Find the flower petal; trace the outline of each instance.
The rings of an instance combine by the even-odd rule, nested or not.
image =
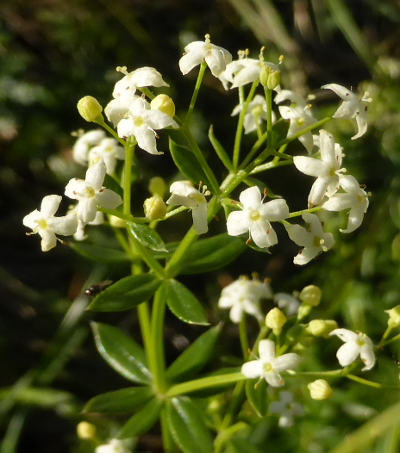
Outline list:
[[[247,213],[244,211],[234,211],[229,214],[227,221],[227,230],[229,235],[233,236],[237,236],[245,233],[249,231],[249,219]]]
[[[256,221],[250,221],[249,227],[250,235],[252,239],[258,247],[262,248],[266,248],[275,245],[278,241],[276,234],[269,222],[263,219]]]
[[[44,230],[39,230],[39,233],[42,239],[41,242],[41,248],[43,252],[46,252],[50,250],[55,247],[57,243],[57,239],[55,233],[51,231],[47,230],[43,231]]]
[[[179,63],[179,67],[183,75],[185,75],[191,71],[194,67],[202,63],[205,56],[205,43],[201,41],[191,43],[185,47],[185,54],[180,58]]]
[[[346,367],[347,366],[356,360],[360,352],[360,347],[355,342],[351,341],[343,344],[339,349],[336,354],[337,358],[339,362],[342,367]]]
[[[50,228],[54,233],[59,234],[65,236],[71,235],[75,233],[77,229],[78,223],[77,217],[75,213],[60,217],[54,217],[48,220],[48,224]]]
[[[327,176],[329,175],[329,170],[325,162],[318,159],[313,158],[304,156],[294,156],[293,160],[294,164],[299,171],[307,175],[316,177]]]
[[[374,352],[373,347],[372,345],[364,345],[361,349],[360,353],[360,357],[365,366],[362,369],[362,371],[370,370],[375,365],[375,361],[376,361]]]
[[[349,211],[348,221],[346,229],[341,229],[339,230],[343,233],[350,233],[354,231],[360,226],[362,222],[364,217],[364,213],[362,209],[357,208],[359,207],[354,207]]]
[[[246,377],[251,379],[256,378],[262,375],[262,362],[259,360],[254,360],[256,361],[252,361],[244,363],[241,368],[241,373]]]
[[[339,329],[335,329],[329,333],[330,336],[335,335],[339,337],[342,341],[347,342],[356,342],[358,338],[358,335],[354,332],[348,329],[341,328]]]
[[[264,373],[264,377],[268,384],[273,387],[280,387],[284,385],[284,381],[280,375],[280,374],[274,371],[273,371],[265,374]]]
[[[273,368],[279,372],[294,368],[300,363],[301,359],[299,355],[295,353],[289,353],[276,357],[273,361]]]
[[[306,247],[299,252],[294,258],[293,260],[294,264],[299,265],[304,265],[308,263],[313,259],[320,253],[323,252],[321,248],[317,247],[309,246],[311,247]]]
[[[239,199],[245,209],[246,208],[256,210],[260,207],[261,203],[261,194],[260,190],[258,186],[254,186],[247,189],[246,189],[240,193]]]
[[[38,226],[37,221],[41,219],[43,217],[39,210],[34,210],[23,218],[23,225],[33,230],[37,228]]]
[[[350,194],[338,193],[329,198],[328,200],[321,205],[323,209],[325,209],[329,211],[339,211],[351,208],[353,204],[353,198]]]
[[[284,225],[290,239],[298,245],[305,247],[308,246],[312,245],[313,239],[313,238],[312,234],[303,227],[299,225],[295,224],[286,224]]]
[[[314,182],[311,188],[308,198],[308,203],[313,206],[319,205],[322,201],[327,190],[329,183],[329,179],[324,177],[318,177]]]
[[[193,226],[195,231],[197,235],[205,234],[208,230],[207,213],[208,208],[206,202],[204,202],[193,208],[192,209]]]
[[[276,199],[266,203],[261,206],[260,211],[262,215],[266,217],[270,221],[279,221],[284,219],[289,216],[289,209],[285,200],[283,199]]]
[[[97,203],[102,207],[106,209],[114,209],[119,206],[122,202],[122,197],[121,199],[120,195],[113,191],[105,188],[105,189],[101,190],[96,196]]]
[[[258,349],[260,357],[263,361],[267,362],[275,358],[275,344],[272,340],[266,339],[259,341],[259,345]]]
[[[90,166],[87,171],[86,174],[85,180],[86,184],[90,186],[97,191],[98,190],[102,187],[104,180],[106,172],[106,168],[104,162],[100,162]]]
[[[157,151],[155,134],[153,130],[146,127],[141,127],[139,128],[135,128],[135,137],[137,141],[139,147],[151,154],[156,155],[163,154],[163,152]]]
[[[62,198],[61,196],[57,195],[48,195],[43,198],[40,209],[41,214],[45,217],[53,217],[56,212],[61,202]]]

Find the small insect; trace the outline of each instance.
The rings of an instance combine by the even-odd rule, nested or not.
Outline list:
[[[97,295],[103,291],[113,283],[111,280],[106,280],[101,282],[94,284],[90,286],[84,290],[84,294],[88,296],[93,296]]]

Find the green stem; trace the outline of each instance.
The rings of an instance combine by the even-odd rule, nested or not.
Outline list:
[[[245,361],[248,359],[249,342],[248,341],[247,329],[246,316],[244,312],[241,321],[240,319],[239,327],[240,345],[241,343],[242,354]]]
[[[322,209],[321,206],[318,206],[311,208],[298,211],[297,211],[290,213],[288,218],[292,218],[295,217],[300,216],[305,213],[311,213],[320,211]]]
[[[178,450],[174,441],[171,435],[171,433],[168,424],[167,412],[165,407],[164,407],[161,412],[161,420],[160,418],[161,426],[162,440],[164,451],[167,453],[178,453]]]
[[[244,168],[251,162],[251,160],[260,148],[265,142],[266,141],[268,136],[268,132],[263,133],[254,144],[250,151],[244,160],[241,164],[239,168],[243,169]]]
[[[377,347],[378,348],[382,347],[385,343],[386,338],[387,338],[393,329],[393,326],[389,325],[388,325]]]
[[[104,128],[107,132],[108,132],[124,147],[126,147],[127,143],[122,139],[118,136],[118,135],[109,125],[105,123],[104,119],[102,118],[101,120],[97,121],[97,124]]]
[[[125,147],[125,162],[124,167],[123,190],[123,211],[124,215],[131,215],[131,181],[132,169],[134,150],[135,144],[128,142]]]
[[[268,150],[271,150],[272,146],[272,90],[269,89],[265,87],[264,90],[267,108],[267,146]]]
[[[203,79],[205,71],[207,67],[207,62],[203,61],[200,66],[199,72],[198,75],[194,89],[190,103],[185,119],[184,124],[187,125],[190,123],[190,119],[196,103],[198,95]]]
[[[235,169],[238,167],[240,152],[241,142],[243,133],[244,119],[248,109],[249,104],[253,98],[256,89],[258,84],[258,80],[253,82],[248,95],[245,102],[243,103],[242,108],[239,115],[235,137],[233,152],[233,166]]]
[[[345,376],[347,379],[360,383],[360,384],[380,389],[385,387],[387,387],[379,383],[362,378],[355,375],[349,374]],[[400,386],[399,388],[398,386],[394,388],[396,388],[399,390],[400,390]]]
[[[331,117],[326,117],[322,119],[305,128],[290,136],[285,139],[280,143],[279,143],[277,147],[279,148],[283,145],[287,144],[293,141],[306,133],[311,131],[319,127],[320,127],[332,119]]]
[[[163,285],[161,285],[156,292],[154,297],[151,320],[151,337],[150,348],[148,351],[150,358],[150,366],[153,376],[155,388],[160,393],[164,392],[167,386],[165,378],[165,366],[164,343],[164,325],[165,309],[166,303],[164,289]]]
[[[250,171],[250,175],[260,173],[271,169],[276,168],[283,166],[290,165],[293,163],[291,160],[283,160],[285,161],[280,161],[276,163],[272,162],[268,162],[264,164],[260,165],[258,165],[253,169]]]
[[[18,410],[12,417],[9,423],[1,444],[0,449],[0,453],[16,453],[18,441],[28,412],[27,409],[23,408]]]
[[[229,407],[222,421],[220,429],[223,430],[229,427],[233,420],[234,416],[240,405],[243,401],[244,391],[245,382],[241,381],[242,382],[237,382],[231,396],[231,399]]]

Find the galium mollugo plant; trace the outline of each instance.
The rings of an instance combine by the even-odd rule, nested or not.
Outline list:
[[[167,451],[200,452],[224,452],[239,432],[245,436],[250,424],[240,422],[239,413],[245,401],[256,420],[280,414],[279,427],[286,428],[296,423],[303,410],[293,394],[307,404],[307,383],[313,399],[322,400],[333,392],[326,379],[350,379],[365,385],[381,385],[357,376],[362,361],[362,372],[371,370],[376,362],[377,347],[365,333],[351,331],[331,320],[313,318],[314,309],[321,301],[321,290],[313,284],[292,295],[272,290],[273,282],[242,276],[223,287],[218,302],[221,319],[237,324],[242,354],[230,369],[218,364],[211,374],[202,373],[224,333],[222,322],[208,328],[172,363],[166,363],[163,332],[167,307],[181,322],[210,326],[204,306],[190,289],[180,281],[180,274],[199,274],[221,268],[235,260],[250,246],[260,252],[273,252],[285,235],[301,248],[292,261],[301,267],[334,248],[336,231],[327,231],[322,220],[326,215],[348,214],[347,227],[339,232],[347,235],[360,227],[369,203],[369,195],[354,177],[342,169],[342,148],[329,130],[329,122],[341,118],[356,119],[358,133],[351,139],[359,139],[367,130],[365,103],[370,101],[335,83],[327,83],[321,88],[332,90],[344,101],[334,115],[317,120],[312,106],[298,94],[281,85],[282,58],[276,63],[264,61],[263,48],[258,58],[249,58],[249,51],[240,51],[236,60],[223,48],[212,43],[208,34],[204,40],[188,44],[178,64],[183,76],[199,68],[193,94],[185,114],[177,117],[173,100],[164,92],[170,87],[156,68],[144,67],[128,72],[126,67],[117,67],[124,76],[116,83],[104,112],[97,100],[89,96],[79,100],[78,109],[82,117],[97,126],[79,137],[73,148],[73,157],[79,164],[87,166],[85,179],[74,178],[66,186],[65,195],[76,202],[65,216],[54,216],[62,199],[59,195],[47,195],[40,209],[25,216],[23,224],[42,237],[41,247],[45,253],[57,245],[57,234],[72,238],[62,241],[76,250],[90,254],[90,229],[103,222],[115,235],[120,247],[116,252],[131,264],[132,272],[97,293],[87,307],[93,312],[135,311],[141,331],[142,345],[117,328],[105,323],[92,323],[95,342],[100,354],[111,367],[130,382],[132,386],[95,396],[85,405],[84,414],[89,420],[92,413],[126,413],[126,418],[118,432],[111,433],[109,438],[87,437],[96,452],[130,451],[128,439],[138,438],[159,425]],[[191,119],[207,68],[221,83],[225,90],[238,93],[238,104],[233,111],[236,129],[231,152],[209,129],[210,146],[227,171],[221,182],[191,132]],[[140,166],[142,152],[150,153],[153,159],[172,159],[180,176],[168,180],[170,194],[166,200],[166,183],[155,174],[149,185],[152,197],[141,201],[145,212],[133,211],[131,198],[135,191],[132,169]],[[280,171],[284,179],[287,165],[315,179],[301,211],[292,211],[292,202],[275,193],[270,200],[265,185],[270,171]],[[304,369],[304,340],[334,342],[334,335],[344,341],[336,353],[341,368],[332,370]],[[193,225],[172,244],[165,242],[157,230],[160,221],[173,224],[177,216],[192,218]],[[209,399],[210,412],[195,396],[202,390],[214,395],[223,392],[230,403],[214,406]],[[225,215],[226,228],[218,234],[209,234],[209,225]],[[169,150],[159,150],[158,138],[169,136]],[[284,389],[269,406],[269,394],[277,387]],[[384,345],[395,326],[391,323],[378,345]],[[244,144],[243,134],[254,139],[251,148]],[[279,223],[285,228],[275,231],[274,226]],[[213,420],[206,424],[206,413]]]

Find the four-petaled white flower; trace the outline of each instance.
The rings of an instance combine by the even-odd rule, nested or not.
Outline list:
[[[311,112],[311,106],[305,102],[305,100],[299,95],[289,90],[281,90],[277,95],[274,100],[277,105],[284,101],[289,100],[293,102],[290,106],[279,106],[279,111],[283,119],[290,120],[287,137],[290,137],[300,131],[315,123],[316,121]],[[309,154],[312,150],[313,146],[313,140],[312,133],[309,131],[299,137],[299,140],[304,146]]]
[[[343,100],[342,104],[339,107],[334,114],[332,118],[343,118],[356,119],[358,132],[351,138],[354,140],[364,135],[367,130],[367,124],[366,115],[367,107],[366,103],[373,102],[366,91],[360,99],[355,93],[338,84],[333,83],[324,85],[320,88],[331,90]]]
[[[365,334],[361,332],[356,333],[350,330],[341,328],[342,329],[336,329],[329,333],[330,336],[335,335],[339,337],[344,343],[338,350],[336,355],[341,366],[346,367],[356,360],[359,355],[365,366],[362,371],[370,370],[374,366],[375,362],[374,346],[370,338]]]
[[[253,82],[259,80],[261,68],[265,65],[275,71],[279,71],[279,66],[273,63],[262,61],[259,59],[247,58],[243,53],[243,57],[233,61],[228,64],[224,72],[220,74],[219,78],[223,84],[225,89],[228,89],[228,84],[231,83],[231,89],[240,87]]]
[[[223,289],[218,304],[220,308],[225,309],[230,308],[230,319],[235,323],[240,323],[244,312],[256,317],[259,321],[263,321],[263,315],[260,309],[260,300],[270,298],[272,297],[272,292],[267,282],[262,282],[258,280],[250,280],[245,277],[241,277],[224,288]]]
[[[234,211],[230,213],[227,219],[227,229],[229,235],[234,236],[249,232],[251,238],[259,248],[264,248],[274,246],[278,241],[277,236],[269,221],[279,221],[289,217],[289,209],[284,199],[278,199],[265,203],[262,202],[260,189],[255,185],[241,192],[239,197],[242,207],[242,211]]]
[[[341,176],[339,183],[345,192],[346,193],[337,193],[330,197],[329,200],[322,204],[323,209],[330,211],[339,211],[349,209],[349,214],[347,228],[339,230],[343,233],[350,233],[357,229],[362,223],[365,212],[366,213],[369,204],[368,195],[360,186],[356,179],[352,175]]]
[[[217,78],[221,72],[225,70],[227,64],[232,61],[232,55],[225,49],[215,45],[210,42],[210,37],[207,33],[205,37],[205,41],[198,41],[192,42],[186,46],[184,50],[185,52],[179,61],[179,67],[183,75],[185,75],[191,71],[195,67],[205,61],[211,72]]]
[[[278,306],[278,307],[286,312],[287,316],[291,316],[296,314],[300,305],[299,301],[296,298],[289,294],[285,293],[276,293],[274,296],[274,301]]]
[[[269,414],[279,414],[279,427],[283,428],[287,428],[292,426],[294,421],[294,416],[304,416],[304,411],[302,405],[294,401],[292,393],[287,391],[281,391],[279,395],[279,400],[271,402],[269,406]]]
[[[118,135],[123,138],[134,136],[139,147],[151,154],[164,154],[158,151],[156,145],[156,129],[162,129],[170,126],[175,127],[177,126],[175,121],[168,115],[158,110],[152,110],[149,103],[145,100],[141,98],[137,98],[131,103],[125,118],[119,121],[117,127]]]
[[[263,120],[267,120],[267,107],[265,97],[261,95],[257,94],[249,104],[247,111],[244,117],[244,126],[245,134],[251,133],[256,130]],[[243,104],[238,104],[232,112],[231,116],[238,115],[241,111],[243,107]],[[274,122],[276,118],[274,112],[272,112],[272,121]]]
[[[163,79],[161,73],[152,67],[142,67],[128,73],[126,67],[118,67],[117,71],[126,75],[116,83],[112,94],[114,98],[126,95],[127,93],[134,94],[138,88],[150,86],[156,87],[169,86]]]
[[[86,173],[85,180],[74,178],[69,181],[65,189],[65,195],[72,199],[78,200],[78,204],[76,208],[77,215],[80,220],[85,223],[91,222],[95,219],[98,205],[106,209],[114,209],[122,203],[121,197],[116,193],[109,189],[102,187],[106,172],[106,168],[103,162],[99,162],[89,167]]]
[[[125,446],[125,442],[117,439],[112,439],[106,444],[101,445],[97,447],[96,448],[95,453],[129,453],[132,451]]]
[[[334,137],[324,130],[320,130],[319,141],[321,159],[317,159],[304,156],[294,156],[293,161],[297,169],[303,173],[317,178],[313,184],[309,194],[308,200],[309,206],[318,205],[321,203],[325,195],[330,197],[339,189],[339,179],[342,173],[347,170],[341,168],[342,160],[342,153],[340,147],[335,146]]]
[[[105,137],[105,133],[102,129],[97,129],[85,133],[78,138],[75,143],[73,147],[73,159],[77,162],[82,165],[87,165],[89,152],[91,148],[99,144]]]
[[[100,161],[104,162],[106,169],[106,173],[110,175],[114,173],[117,162],[117,160],[125,160],[125,155],[124,148],[118,144],[117,140],[113,138],[105,138],[97,145],[90,149],[89,154],[89,161],[90,165],[91,165]]]
[[[42,237],[41,244],[41,248],[43,252],[49,251],[56,246],[57,242],[56,234],[66,236],[74,234],[77,228],[77,218],[75,214],[71,213],[65,216],[55,217],[55,214],[63,197],[56,195],[48,195],[43,198],[41,205],[40,210],[35,210],[23,218],[23,225],[32,229],[34,234],[38,234]]]
[[[292,369],[297,366],[300,361],[300,356],[295,353],[289,353],[276,357],[275,354],[275,345],[273,341],[266,339],[259,342],[259,353],[260,359],[244,363],[241,369],[241,373],[248,378],[253,379],[258,377],[266,380],[269,385],[273,387],[278,387],[284,385],[284,381],[281,376],[280,372]]]
[[[170,205],[182,205],[192,210],[193,226],[195,231],[198,235],[206,233],[208,231],[207,212],[207,202],[204,194],[195,188],[193,186],[190,181],[175,181],[170,187],[171,196],[166,203]]]
[[[325,233],[322,227],[322,225],[317,215],[309,213],[303,213],[302,217],[305,222],[309,224],[309,229],[296,224],[285,224],[285,227],[288,233],[290,239],[298,245],[304,247],[294,258],[293,263],[299,265],[305,265],[319,254],[328,251],[334,244],[334,239],[332,233]]]

